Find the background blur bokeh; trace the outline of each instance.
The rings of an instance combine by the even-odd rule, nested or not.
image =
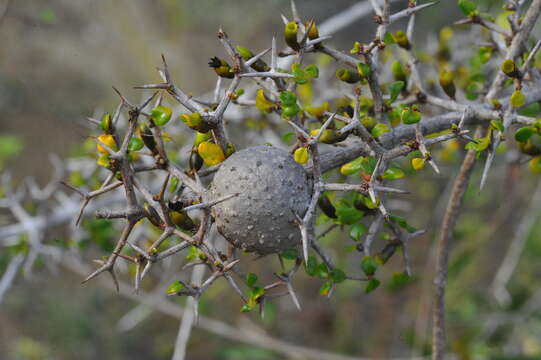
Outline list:
[[[182,0],[0,0],[0,134],[17,136],[16,144],[4,145],[16,152],[20,140],[23,149],[16,157],[0,165],[0,171],[10,170],[18,180],[31,175],[43,184],[52,173],[47,154],[54,152],[65,158],[86,139],[90,131],[83,118],[105,109],[112,111],[118,100],[110,86],[118,87],[127,97],[138,101],[142,96],[133,86],[158,80],[155,67],[160,65],[160,53],[165,54],[177,84],[186,91],[201,95],[213,88],[215,77],[206,64],[210,57],[225,54],[215,35],[220,25],[235,42],[259,50],[268,46],[272,35],[281,33],[280,13],[290,15],[289,0],[207,0],[196,1]],[[231,323],[242,322],[296,343],[346,354],[378,358],[409,355],[404,349],[416,348],[415,353],[422,353],[426,342],[426,321],[430,310],[429,293],[432,274],[432,244],[445,202],[439,195],[450,185],[459,159],[449,159],[441,176],[416,176],[404,186],[417,190],[418,202],[404,205],[417,226],[431,229],[412,245],[414,281],[407,287],[385,286],[368,296],[357,283],[345,283],[330,300],[317,295],[320,283],[301,274],[298,280],[303,312],[297,312],[288,298],[269,304],[264,322],[255,314],[239,315],[240,302],[223,283],[206,292],[201,305],[201,313]],[[535,179],[521,179],[520,186],[503,180],[513,174],[502,164],[493,171],[494,180],[480,195],[475,184],[468,194],[465,213],[457,228],[457,243],[451,263],[448,299],[451,348],[459,358],[541,359],[541,315],[538,307],[526,318],[518,317],[487,333],[488,319],[498,312],[514,315],[539,287],[541,244],[538,240],[541,226],[536,226],[531,232],[527,247],[510,287],[514,302],[506,309],[497,308],[486,291],[507,247],[508,242],[535,186]],[[80,285],[81,278],[66,272],[52,272],[43,266],[29,279],[19,278],[0,308],[0,359],[167,359],[171,356],[179,320],[156,313],[131,330],[123,332],[117,329],[117,321],[135,306],[132,302],[94,284]],[[188,359],[262,360],[282,358],[270,351],[228,341],[196,328],[190,343]],[[421,39],[460,18],[454,1],[443,1],[419,16],[416,36]],[[318,22],[357,3],[351,0],[297,0],[299,11],[307,19],[313,18]],[[354,40],[368,40],[376,28],[369,16],[335,34],[331,42],[339,49],[349,49]],[[398,258],[386,271],[388,278],[402,266]],[[324,239],[329,244],[340,240],[340,232],[334,232]],[[484,9],[498,8],[500,1],[484,1]],[[515,353],[518,357],[503,357],[502,353]],[[401,9],[406,1],[398,1]]]

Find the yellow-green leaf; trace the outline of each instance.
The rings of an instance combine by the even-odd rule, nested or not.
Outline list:
[[[198,153],[204,161],[205,165],[210,166],[216,165],[220,163],[225,160],[225,156],[223,150],[219,145],[207,141],[201,142],[198,147]]]
[[[526,101],[526,99],[523,93],[519,90],[515,90],[511,96],[510,100],[509,101],[511,106],[514,107],[520,107],[524,105]]]

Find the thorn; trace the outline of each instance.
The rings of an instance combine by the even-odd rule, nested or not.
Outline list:
[[[141,276],[141,280],[143,279],[148,272],[151,266],[152,262],[153,261],[148,261],[144,268],[142,273]]]
[[[162,71],[163,71],[163,77],[165,78],[164,81],[168,84],[170,84],[170,74],[168,68],[167,62],[166,61],[165,56],[162,52],[161,56],[162,58],[162,62],[164,67]]]
[[[287,282],[288,291],[298,311],[302,311],[300,303],[297,297],[292,285],[290,281]]]
[[[106,261],[102,266],[93,272],[84,279],[81,284],[85,284],[87,282],[91,280],[97,276],[105,271],[109,271],[110,265]],[[95,262],[99,263],[100,262],[104,262],[101,260],[95,260]]]
[[[488,153],[487,157],[483,171],[480,184],[480,191],[482,191],[486,182],[488,174],[489,171],[495,156],[495,148],[494,150]]]
[[[300,23],[300,19],[297,8],[295,1],[296,0],[291,0],[291,5],[292,15],[294,20]]]
[[[271,71],[275,71],[276,70],[277,62],[277,54],[276,39],[274,35],[272,39],[271,52]]]
[[[108,270],[112,278],[115,285],[116,291],[119,292],[119,284],[113,269],[111,266],[111,269]]]

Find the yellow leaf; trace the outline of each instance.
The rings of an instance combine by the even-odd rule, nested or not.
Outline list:
[[[422,158],[413,158],[411,161],[412,167],[417,171],[421,170],[425,167],[426,159]]]
[[[308,150],[304,147],[302,147],[295,150],[294,155],[294,159],[297,163],[302,164],[308,163],[307,162],[309,158]]]
[[[275,104],[266,98],[265,94],[263,89],[258,89],[256,95],[256,100],[255,98],[256,106],[259,110],[260,110],[265,113],[267,113],[274,109],[277,105]]]
[[[115,151],[117,150],[117,145],[112,135],[99,135],[97,139],[102,143],[106,145],[110,148]],[[109,153],[103,146],[98,143],[97,144],[97,150],[102,153],[108,154]]]
[[[206,141],[199,144],[198,149],[198,153],[201,157],[207,166],[212,166],[220,163],[225,160],[225,156],[223,151],[219,145]]]
[[[101,166],[105,168],[109,168],[110,167],[109,160],[109,155],[107,154],[103,154],[99,156],[96,162],[99,166]]]

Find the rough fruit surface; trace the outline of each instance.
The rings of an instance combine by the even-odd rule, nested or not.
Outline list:
[[[212,210],[218,230],[234,247],[264,255],[278,252],[298,246],[301,240],[300,230],[295,222],[295,212],[302,219],[307,209],[311,195],[311,183],[303,167],[294,161],[292,156],[286,151],[270,146],[256,146],[236,152],[223,162],[216,174],[211,185],[210,196],[214,200],[230,194],[239,193],[236,197],[215,205]]]

